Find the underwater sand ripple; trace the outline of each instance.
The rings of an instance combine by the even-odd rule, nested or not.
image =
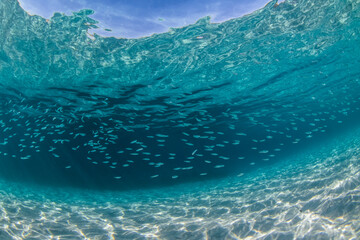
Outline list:
[[[253,173],[240,177],[221,180],[217,183],[213,181],[200,184],[185,184],[175,189],[164,190],[94,193],[77,193],[93,195],[87,204],[83,197],[76,200],[76,193],[66,193],[61,196],[57,196],[58,200],[54,198],[59,192],[49,197],[34,198],[34,193],[29,192],[29,196],[21,197],[1,192],[1,239],[204,239],[355,239],[360,237],[360,159],[359,160],[360,148],[352,148],[342,152],[333,151],[331,156],[324,159],[319,155],[309,155],[305,163],[301,160],[302,156],[291,166],[276,166]],[[286,165],[286,161],[278,164]],[[67,202],[67,197],[72,200]]]

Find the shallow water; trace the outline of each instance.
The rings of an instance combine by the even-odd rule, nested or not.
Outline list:
[[[360,195],[359,128],[353,133],[341,136],[338,140],[311,149],[297,156],[247,174],[199,183],[188,183],[175,186],[148,190],[135,190],[124,192],[84,190],[66,188],[58,189],[1,182],[1,186],[2,239],[24,239],[198,239],[357,239],[360,235]]]
[[[249,15],[218,24],[211,24],[209,18],[200,19],[196,24],[140,39],[125,39],[107,38],[87,33],[98,24],[90,17],[92,10],[84,10],[69,16],[59,13],[47,20],[37,16],[30,16],[13,0],[0,1],[0,85],[0,162],[2,217],[2,239],[186,239],[359,239],[359,155],[358,142],[360,54],[360,2],[356,0],[331,0],[270,2],[267,6]]]

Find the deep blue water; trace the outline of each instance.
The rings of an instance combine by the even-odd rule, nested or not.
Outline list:
[[[106,38],[88,33],[89,29],[97,27],[90,10],[83,10],[70,16],[58,13],[48,20],[27,14],[15,0],[1,0],[0,5],[0,166],[2,210],[2,225],[0,238],[7,239],[124,239],[277,239],[354,239],[360,237],[358,143],[360,84],[360,3],[356,0],[291,0],[278,4],[273,0],[262,9],[243,17],[215,24],[205,17],[192,25],[137,39]]]

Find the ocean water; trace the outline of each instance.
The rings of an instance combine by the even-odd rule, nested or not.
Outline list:
[[[191,25],[170,30],[166,33],[135,39],[107,38],[88,32],[97,28],[98,22],[91,18],[92,10],[82,10],[70,16],[57,12],[50,20],[27,14],[15,0],[0,0],[0,239],[360,239],[360,4],[360,0],[290,0],[279,3],[271,1],[265,7],[245,16],[216,24],[206,17]]]

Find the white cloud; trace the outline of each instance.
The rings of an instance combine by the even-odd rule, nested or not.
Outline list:
[[[221,22],[247,14],[264,6],[270,0],[249,0],[245,1],[233,0],[201,0],[189,2],[188,1],[178,2],[176,8],[169,6],[152,10],[139,8],[138,5],[131,6],[131,2],[127,2],[127,4],[113,3],[113,5],[106,5],[100,0],[94,0],[90,1],[82,0],[19,0],[23,8],[31,14],[36,14],[46,18],[50,18],[54,12],[63,12],[67,14],[86,8],[94,10],[95,14],[91,16],[100,22],[99,27],[112,29],[112,32],[107,32],[96,30],[97,32],[107,36],[134,37],[148,36],[154,33],[166,32],[171,27],[179,27],[195,23],[199,19],[206,16],[211,16],[211,22]],[[163,21],[158,20],[163,18]]]

